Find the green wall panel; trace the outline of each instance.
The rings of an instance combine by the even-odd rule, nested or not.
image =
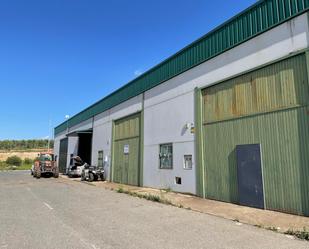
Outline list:
[[[55,128],[55,135],[65,130],[67,126],[71,127],[80,123],[123,102],[148,90],[195,66],[212,58],[254,37],[295,16],[303,13],[308,10],[309,4],[309,0],[264,0],[258,2],[238,15],[234,17],[164,61],[116,91],[99,101],[74,116],[66,122],[64,122]]]
[[[232,120],[215,123],[204,126],[204,140],[205,176],[205,187],[206,197],[219,200],[236,203],[238,202],[236,161],[235,146],[241,144],[250,144],[261,143],[262,157],[264,185],[264,193],[267,209],[278,210],[299,214],[309,215],[309,137],[308,127],[309,123],[308,115],[309,111],[309,107],[300,107],[280,111]]]
[[[237,145],[261,143],[265,202],[267,209],[277,210],[299,214],[309,215],[309,166],[309,120],[308,74],[305,54],[300,54],[257,70],[205,89],[202,94],[203,102],[203,127],[202,140],[204,164],[203,168],[205,176],[204,189],[206,198],[216,199],[229,202],[238,203],[236,154],[235,150]]]
[[[134,115],[127,117],[126,117],[120,120],[115,121],[115,138],[113,139],[117,140],[134,137],[139,136],[140,136],[140,113]]]
[[[298,55],[265,67],[255,71],[232,79],[207,89],[203,90],[204,112],[204,122],[209,123],[236,117],[249,115],[257,113],[267,112],[285,108],[308,104],[309,102],[309,94],[307,78],[306,58],[304,54]]]
[[[113,175],[113,181],[119,183],[133,185],[139,185],[140,171],[140,133],[141,129],[140,128],[140,114],[137,114],[115,121],[114,126],[113,151],[113,161],[112,165]],[[124,149],[126,145],[129,149],[129,153],[125,153]]]

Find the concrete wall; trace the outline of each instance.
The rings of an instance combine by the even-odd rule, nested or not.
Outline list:
[[[224,53],[150,90],[144,93],[144,152],[143,185],[158,188],[170,188],[176,191],[196,193],[196,186],[194,140],[194,135],[186,128],[186,124],[194,123],[194,87],[206,87],[278,59],[308,47],[308,17],[306,13],[291,20]],[[108,160],[107,167],[107,176],[109,177],[110,170],[111,150],[112,121],[142,110],[143,95],[140,95],[94,117],[93,124],[93,135],[92,162],[96,164],[98,151],[102,149]],[[173,142],[173,169],[159,169],[159,144]],[[193,154],[193,170],[184,170],[183,155]],[[70,129],[70,132],[93,123],[88,121]],[[182,178],[182,185],[175,184],[175,176]],[[58,142],[56,137],[55,144],[55,150]]]
[[[60,140],[66,137],[66,135],[65,137],[66,131],[62,132],[56,136],[55,135],[54,142],[54,154],[57,158],[57,164],[59,161],[59,156],[60,144]]]
[[[170,188],[176,191],[195,193],[195,174],[194,165],[192,170],[185,170],[183,159],[184,155],[193,155],[193,163],[194,161],[194,134],[185,126],[194,122],[194,93],[192,90],[184,94],[182,93],[178,96],[162,101],[162,95],[155,95],[151,90],[145,94],[144,123],[144,186],[163,188]],[[159,169],[159,145],[166,143],[173,143],[173,169]],[[182,184],[178,186],[175,182],[175,177],[182,177]],[[156,103],[153,99],[157,99]]]

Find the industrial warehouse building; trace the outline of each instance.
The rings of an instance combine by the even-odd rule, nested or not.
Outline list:
[[[65,173],[72,155],[79,155],[86,161],[94,165],[104,163],[107,180],[120,183],[164,189],[170,188],[175,191],[190,193],[206,198],[261,208],[309,216],[309,51],[308,0],[265,0],[257,3],[145,73],[81,112],[55,128],[55,151],[61,172]]]

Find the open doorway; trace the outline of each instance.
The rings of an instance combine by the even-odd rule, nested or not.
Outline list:
[[[91,165],[91,161],[92,143],[92,132],[86,132],[84,133],[78,133],[79,140],[78,145],[78,155],[82,160],[90,165]]]

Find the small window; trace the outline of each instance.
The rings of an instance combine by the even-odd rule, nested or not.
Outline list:
[[[164,144],[160,145],[160,151],[159,155],[160,165],[160,169],[172,169],[173,167],[173,147],[172,143],[168,144]]]
[[[103,153],[104,155],[103,150],[99,151],[98,152],[98,167],[103,167]]]
[[[184,169],[188,170],[192,170],[192,155],[184,155]]]
[[[181,177],[175,177],[175,184],[181,185],[182,184]]]

